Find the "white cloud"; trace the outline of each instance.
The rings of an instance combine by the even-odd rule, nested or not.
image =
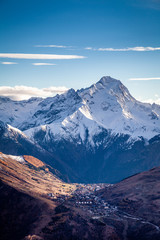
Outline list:
[[[155,77],[151,78],[131,78],[128,80],[133,81],[145,81],[156,80],[160,80],[160,77],[154,78]]]
[[[49,97],[53,96],[57,94],[61,94],[67,91],[68,90],[67,88],[63,86],[57,87],[52,86],[48,88],[42,88],[42,89],[34,87],[22,86],[16,86],[12,87],[8,86],[1,86],[0,89],[0,96],[3,96],[8,97],[14,100],[23,100],[28,99],[32,97],[41,97],[46,98],[44,97]]]
[[[53,66],[57,64],[49,63],[32,63],[32,65],[37,66]]]
[[[155,103],[160,105],[160,98],[156,100]]]
[[[86,47],[85,50],[94,50],[94,48],[90,47]]]
[[[155,94],[153,98],[151,98],[145,99],[140,96],[136,98],[138,100],[142,102],[147,103],[153,104],[154,103],[160,105],[160,96],[157,94]]]
[[[156,98],[158,99],[153,100],[155,99],[149,99],[142,101],[144,102],[152,104],[155,103],[159,105],[160,105],[160,98]]]
[[[109,48],[99,48],[96,50],[101,51],[137,51],[141,52],[146,51],[153,51],[160,50],[160,47],[152,48],[154,47],[133,47],[131,48],[123,48],[119,49]]]
[[[13,62],[1,62],[1,64],[8,65],[18,64],[19,63]]]
[[[59,60],[64,59],[64,60],[73,59],[81,59],[86,58],[85,56],[73,55],[64,55],[48,54],[33,54],[17,53],[0,53],[0,58],[5,58],[22,59],[44,59],[42,60],[47,59],[55,59]]]
[[[137,46],[139,47],[135,47],[119,48],[96,48],[88,47],[84,48],[87,50],[100,51],[107,51],[120,52],[135,51],[141,52],[148,51],[156,51],[160,50],[160,47],[147,47]]]
[[[42,47],[47,48],[67,48],[67,46],[59,45],[35,45],[35,47],[37,47],[44,48]]]

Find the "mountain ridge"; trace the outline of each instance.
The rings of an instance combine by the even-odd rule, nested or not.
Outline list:
[[[16,107],[14,106],[11,112],[7,113],[5,106],[1,103],[1,112],[6,113],[1,115],[1,120],[8,123],[14,127],[21,129],[23,131],[27,131],[31,132],[35,127],[39,127],[44,125],[57,124],[56,131],[59,127],[59,132],[63,130],[67,125],[67,121],[76,123],[76,118],[84,119],[84,123],[81,127],[81,131],[85,124],[88,129],[92,119],[97,129],[100,127],[110,130],[114,133],[122,133],[131,135],[131,138],[137,138],[142,135],[144,138],[149,139],[160,133],[160,106],[153,104],[142,103],[133,98],[126,87],[122,84],[120,80],[117,80],[110,77],[102,77],[97,83],[92,85],[88,88],[75,91],[74,89],[70,89],[64,94],[44,99],[38,98],[31,98],[33,99],[18,102],[12,101]],[[117,125],[117,119],[118,117],[121,124]],[[25,107],[25,114],[21,114]],[[85,121],[89,121],[88,125]]]
[[[142,103],[132,97],[127,88],[118,80],[108,77],[103,77],[97,83],[92,85],[88,88],[78,90],[70,89],[66,93],[45,99],[33,99],[29,101],[19,102],[9,101],[9,105],[5,102],[0,104],[0,119],[9,124],[22,130],[29,140],[37,145],[46,153],[49,158],[49,164],[52,164],[52,156],[57,156],[57,161],[53,158],[53,167],[59,170],[69,181],[100,182],[115,182],[141,171],[147,170],[157,165],[160,158],[156,149],[159,145],[159,142],[151,141],[154,137],[159,136],[160,132],[160,106],[152,104]],[[45,156],[41,157],[36,151],[36,155],[30,154],[43,160]],[[149,159],[147,153],[149,150],[154,151]]]

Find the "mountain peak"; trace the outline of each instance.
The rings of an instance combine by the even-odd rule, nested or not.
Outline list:
[[[119,102],[123,102],[123,104],[126,100],[133,101],[135,100],[131,95],[128,90],[123,84],[120,80],[115,79],[109,76],[104,76],[94,85],[93,86],[97,88],[95,89],[101,90],[99,91],[104,90],[106,95],[106,93],[109,94],[111,97],[111,95],[117,98]]]
[[[115,79],[109,76],[104,76],[97,82],[103,84],[104,85],[110,83],[115,83],[119,84],[120,82],[120,80]]]
[[[78,94],[82,96],[83,96],[84,93],[85,95],[88,90],[90,93],[91,94],[96,91],[98,90],[107,89],[108,91],[112,89],[112,90],[116,90],[120,88],[120,86],[124,86],[123,85],[120,80],[115,79],[109,76],[103,76],[97,83],[93,84],[89,87],[84,89],[84,88],[81,89],[77,91]]]
[[[77,102],[81,101],[81,99],[77,92],[78,91],[76,91],[72,88],[70,89],[65,93],[64,92],[64,97],[65,95],[67,99],[68,98],[76,100]]]
[[[66,93],[65,95],[69,97],[72,96],[76,95],[76,91],[72,88],[70,88]]]
[[[109,76],[104,76],[94,85],[97,87],[101,89],[102,88],[107,88],[109,91],[109,89],[116,90],[121,88],[122,85],[123,87],[123,85],[120,80],[115,79]]]

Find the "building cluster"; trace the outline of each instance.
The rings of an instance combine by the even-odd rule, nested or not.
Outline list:
[[[100,194],[97,194],[99,190],[103,189],[104,188],[112,186],[110,185],[112,184],[108,184],[102,183],[104,184],[78,184],[76,185],[76,189],[72,194],[67,196],[58,194],[54,195],[53,193],[49,193],[48,196],[48,197],[57,202],[61,203],[65,203],[70,204],[73,206],[78,207],[86,211],[92,215],[93,216],[106,216],[110,214],[112,211],[112,213],[117,210],[117,207],[113,206],[112,206],[106,201],[102,198]]]
[[[97,191],[102,189],[103,188],[108,187],[111,185],[109,184],[91,184],[83,185],[85,184],[80,184],[77,188],[72,197],[68,199],[68,201],[67,202],[72,204],[72,206],[74,205],[77,207],[79,207],[86,211],[87,211],[94,216],[96,215],[99,216],[108,215],[112,212],[117,210],[117,208],[111,205],[103,199],[102,199],[100,195],[97,194]]]

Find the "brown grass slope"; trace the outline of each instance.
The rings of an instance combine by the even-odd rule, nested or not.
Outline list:
[[[67,201],[63,204],[55,200],[53,201],[47,194],[52,193],[56,196],[70,196],[76,188],[75,184],[70,185],[63,182],[56,178],[45,166],[37,167],[34,166],[39,166],[39,161],[34,158],[28,156],[23,159],[30,161],[20,162],[12,159],[12,156],[0,153],[0,217],[0,239],[5,240],[49,240],[53,239],[57,240],[65,239],[63,240],[100,239],[120,240],[114,228],[97,222],[92,220],[88,214],[84,211],[71,205],[67,205]]]
[[[97,192],[97,195],[112,205],[118,207],[117,211],[111,211],[108,215],[104,214],[97,218],[85,208],[81,208],[73,204],[72,201],[67,200],[63,203],[56,199],[48,196],[51,192],[55,197],[66,196],[70,197],[74,194],[77,184],[67,184],[58,179],[49,170],[49,166],[42,165],[40,161],[31,156],[23,157],[21,162],[11,156],[0,153],[0,227],[0,239],[5,240],[80,240],[136,240],[159,240],[160,238],[160,171],[160,167],[151,170],[131,177],[119,183]]]
[[[127,213],[129,217],[127,218],[128,222],[134,219],[132,226],[128,226],[127,233],[127,239],[160,239],[160,179],[160,167],[156,167],[148,171],[135,175],[124,180],[104,190],[100,191],[100,195],[106,200],[110,203],[117,206],[119,211],[123,213]]]

